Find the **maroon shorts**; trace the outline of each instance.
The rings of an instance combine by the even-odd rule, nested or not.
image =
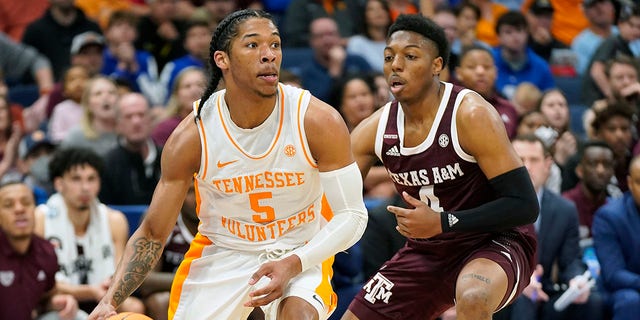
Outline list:
[[[503,307],[514,300],[528,284],[534,267],[535,253],[527,253],[516,239],[500,233],[478,245],[450,250],[446,253],[425,251],[406,245],[373,276],[363,287],[349,306],[349,310],[362,320],[385,319],[400,319],[404,320],[419,319],[434,319],[454,305],[456,279],[463,267],[474,259],[485,258],[496,262],[505,270],[508,280],[508,288],[499,308]]]

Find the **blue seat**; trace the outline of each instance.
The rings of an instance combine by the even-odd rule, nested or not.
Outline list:
[[[129,225],[129,235],[130,237],[138,227],[142,219],[148,208],[148,205],[107,205],[112,209],[120,211],[124,213],[128,221]]]
[[[582,98],[581,94],[582,86],[582,78],[578,76],[574,77],[553,77],[557,88],[559,88],[565,95],[568,101],[568,105],[578,105],[582,103]]]

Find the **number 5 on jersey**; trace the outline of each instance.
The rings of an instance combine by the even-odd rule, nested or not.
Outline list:
[[[267,223],[275,220],[275,211],[273,207],[269,206],[264,206],[260,205],[259,201],[263,199],[272,199],[272,192],[258,192],[256,193],[250,193],[249,197],[251,209],[257,213],[252,216],[253,221],[257,223]]]

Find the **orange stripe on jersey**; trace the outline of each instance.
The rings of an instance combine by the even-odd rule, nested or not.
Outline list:
[[[231,142],[242,154],[251,159],[257,160],[267,157],[274,148],[277,143],[279,137],[282,130],[283,125],[285,116],[284,111],[284,105],[285,101],[284,96],[284,90],[279,83],[280,107],[280,116],[278,128],[275,138],[271,145],[265,154],[259,157],[253,156],[245,152],[236,142],[233,138],[228,129],[225,123],[222,112],[222,108],[220,102],[222,95],[218,96],[217,105],[218,111],[222,126],[227,136]]]
[[[321,214],[325,219],[327,222],[331,220],[333,216],[333,213],[331,208],[329,204],[325,194],[323,194],[321,202]]]
[[[198,181],[197,179],[193,179],[194,183],[195,194],[196,200],[196,214],[199,218],[199,214],[201,205],[201,198],[198,186]],[[194,176],[195,178],[195,173]]]
[[[192,242],[189,249],[185,254],[184,258],[177,270],[175,274],[171,289],[168,313],[169,319],[173,319],[179,303],[184,282],[188,276],[191,264],[195,259],[200,258],[205,247],[213,244],[211,240],[197,232]]]
[[[331,282],[330,282],[333,276],[333,272],[332,265],[334,261],[334,257],[333,256],[325,260],[321,265],[322,275],[322,279],[320,284],[319,284],[315,291],[319,297],[320,296],[323,302],[326,307],[327,314],[331,313],[335,309],[337,305],[337,296],[332,287]]]
[[[204,159],[204,167],[202,177],[206,177],[207,173],[208,165],[208,156],[207,139],[202,121],[201,119],[198,123],[201,133],[203,145]]]
[[[310,166],[314,168],[317,168],[317,166],[313,160],[310,156],[310,151],[308,152],[304,142],[306,140],[303,138],[302,127],[302,122],[304,121],[304,117],[303,116],[301,120],[301,107],[302,101],[305,91],[302,91],[299,97],[298,102],[297,111],[298,109],[297,116],[297,124],[300,142],[306,159]]]

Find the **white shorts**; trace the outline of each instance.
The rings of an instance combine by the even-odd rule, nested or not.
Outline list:
[[[247,252],[225,249],[212,245],[207,245],[199,250],[202,254],[198,256],[193,244],[177,272],[172,286],[169,313],[170,319],[246,319],[253,309],[242,306],[250,299],[248,294],[255,289],[247,284],[251,275],[257,271],[260,265],[266,261],[259,256],[266,252]],[[335,308],[337,300],[330,284],[332,273],[331,265],[333,258],[322,264],[311,268],[293,278],[285,289],[283,296],[268,305],[262,307],[266,319],[276,319],[278,307],[281,300],[290,296],[300,297],[315,307],[319,315],[319,319],[325,319],[329,317]],[[268,278],[264,277],[254,287],[261,287],[268,283]]]

